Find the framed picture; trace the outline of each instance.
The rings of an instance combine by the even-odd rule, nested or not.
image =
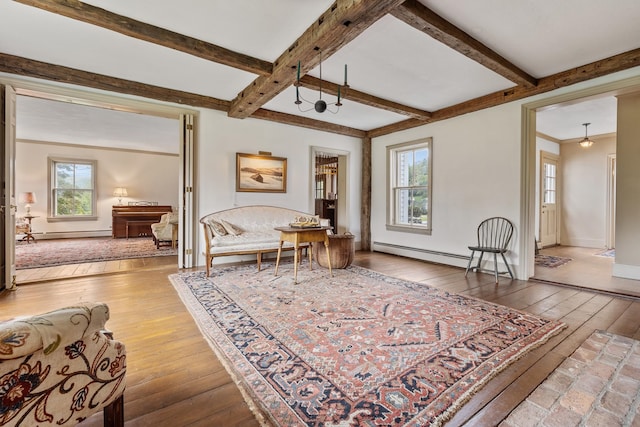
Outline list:
[[[275,157],[267,155],[257,155],[241,153],[236,153],[236,192],[286,192],[287,172],[287,159],[283,157]]]

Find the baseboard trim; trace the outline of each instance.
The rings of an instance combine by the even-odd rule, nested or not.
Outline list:
[[[620,263],[614,263],[612,271],[612,275],[616,277],[629,279],[640,280],[640,266],[619,264]]]

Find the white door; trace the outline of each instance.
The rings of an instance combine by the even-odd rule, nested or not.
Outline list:
[[[0,289],[15,289],[15,215],[16,211],[15,192],[15,139],[16,119],[15,114],[16,108],[16,93],[12,87],[0,85],[0,102],[3,107],[0,111],[4,111],[4,117],[0,117],[0,121],[5,125],[0,127],[0,137],[3,141],[1,158],[2,162],[2,198],[0,208],[3,226],[1,231],[2,273],[2,281],[0,285]]]
[[[547,247],[557,245],[559,240],[559,227],[558,204],[559,196],[558,192],[559,188],[558,183],[558,156],[547,152],[541,152],[540,173],[540,194],[541,198],[540,209],[540,239],[542,247]]]
[[[181,114],[180,118],[181,134],[181,156],[183,160],[179,182],[179,186],[182,196],[178,207],[181,214],[178,231],[178,265],[182,268],[189,268],[194,266],[197,241],[194,236],[194,221],[194,152],[194,116],[190,114]]]

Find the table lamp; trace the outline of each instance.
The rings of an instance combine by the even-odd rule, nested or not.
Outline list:
[[[19,198],[19,202],[24,204],[25,206],[26,211],[26,215],[29,216],[31,215],[30,210],[32,204],[36,203],[36,197],[34,192],[24,192],[20,194]]]
[[[122,197],[126,197],[128,195],[127,190],[125,187],[118,187],[114,189],[113,196],[118,197],[118,204],[121,205],[122,205]]]

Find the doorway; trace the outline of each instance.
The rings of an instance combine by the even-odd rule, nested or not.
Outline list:
[[[537,218],[535,231],[538,253],[535,257],[533,279],[600,289],[604,287],[622,289],[621,285],[612,276],[614,259],[607,250],[611,234],[609,230],[615,227],[615,214],[610,213],[615,203],[615,176],[606,170],[611,168],[611,156],[615,157],[617,104],[614,95],[604,93],[600,96],[574,100],[545,107],[537,112],[536,123],[536,150],[539,158],[536,187],[536,210]],[[590,132],[589,136],[595,143],[587,148],[578,143],[585,137],[580,132],[580,123],[586,121],[598,124],[606,122],[608,127],[600,125],[597,132]]]
[[[329,219],[330,224],[333,228],[333,233],[342,234],[349,231],[349,201],[347,195],[349,176],[348,168],[349,160],[349,153],[343,151],[326,148],[311,147],[311,162],[313,166],[311,172],[311,204],[314,213],[322,218]]]
[[[15,87],[19,96],[41,99],[92,110],[114,111],[131,116],[170,119],[178,130],[173,140],[176,147],[174,156],[178,159],[174,188],[178,195],[174,207],[179,213],[180,221],[178,234],[178,267],[193,267],[194,259],[192,254],[196,253],[198,235],[194,226],[194,201],[192,192],[185,196],[180,189],[193,188],[194,127],[194,117],[196,112],[180,108],[121,98],[109,95],[91,93],[73,89],[67,89],[41,84],[9,79],[1,82]],[[107,231],[110,236],[111,216],[110,205],[115,204],[110,198],[113,188],[101,190],[103,208],[101,212],[104,220],[108,222]],[[15,242],[15,233],[8,233],[3,236],[3,249]],[[43,213],[47,212],[47,191],[43,189]],[[7,155],[7,147],[12,146],[15,150],[15,138],[11,145],[7,140],[2,154]],[[54,145],[53,150],[61,150],[62,144]],[[128,154],[119,154],[124,161]],[[110,123],[110,126],[117,128],[117,123]],[[108,167],[103,174],[109,176]],[[103,180],[107,180],[103,175]]]

